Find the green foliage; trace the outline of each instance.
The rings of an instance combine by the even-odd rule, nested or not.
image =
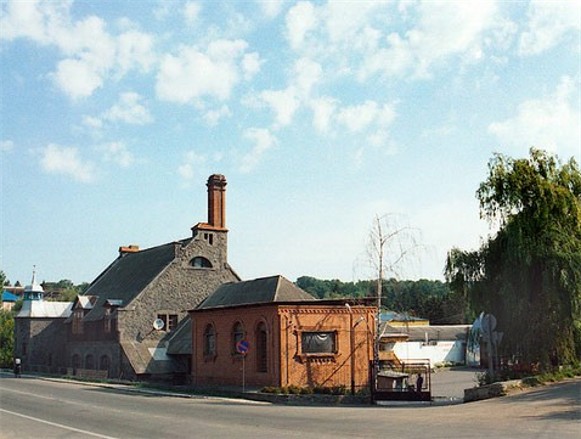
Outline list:
[[[14,316],[10,311],[0,310],[0,367],[12,367],[14,351]]]
[[[449,251],[446,267],[446,277],[454,291],[468,299],[474,311],[486,311],[494,314],[504,335],[499,354],[506,356],[515,356],[525,363],[539,363],[545,370],[553,364],[568,364],[580,359],[581,351],[581,174],[574,159],[561,166],[556,157],[532,148],[528,159],[512,159],[498,154],[490,161],[488,178],[480,186],[477,193],[480,202],[481,216],[498,226],[498,231],[478,251],[466,252],[456,249]]]
[[[456,324],[468,322],[473,320],[473,315],[468,313],[467,303],[464,296],[453,292],[445,282],[431,280],[405,281],[399,281],[395,279],[385,279],[382,284],[382,306],[387,309],[428,319],[434,324]],[[337,280],[322,280],[306,276],[298,278],[296,284],[301,288],[318,298],[325,299],[377,297],[377,284],[375,280],[351,282],[344,282]]]

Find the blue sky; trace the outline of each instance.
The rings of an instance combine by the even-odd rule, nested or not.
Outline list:
[[[190,226],[206,219],[206,178],[214,172],[226,175],[228,183],[229,262],[244,279],[281,273],[292,280],[302,275],[351,281],[372,275],[365,261],[366,242],[374,216],[395,212],[421,231],[422,253],[399,274],[405,278],[441,279],[446,253],[452,247],[475,249],[488,233],[488,224],[480,219],[475,193],[494,152],[521,158],[532,145],[557,153],[562,159],[581,158],[580,121],[580,61],[581,3],[574,1],[312,1],[64,1],[0,0],[0,78],[1,242],[0,267],[11,281],[29,282],[34,264],[40,280],[92,281],[116,256],[119,245],[136,244],[146,248],[190,236]]]

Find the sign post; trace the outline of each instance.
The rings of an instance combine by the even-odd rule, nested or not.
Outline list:
[[[238,353],[242,355],[242,389],[244,393],[245,391],[245,359],[249,349],[249,343],[247,340],[243,339],[236,343],[236,349]]]

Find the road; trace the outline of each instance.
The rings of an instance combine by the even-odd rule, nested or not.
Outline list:
[[[391,437],[400,439],[413,438],[477,438],[488,437],[511,438],[579,438],[581,430],[581,379],[553,385],[501,398],[461,405],[406,407],[330,407],[284,406],[220,398],[179,398],[131,393],[74,383],[48,381],[29,377],[16,379],[3,375],[0,379],[0,438],[219,438],[364,438]]]

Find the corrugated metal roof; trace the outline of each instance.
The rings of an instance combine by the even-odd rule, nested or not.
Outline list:
[[[16,302],[19,298],[20,297],[8,291],[3,291],[2,294],[2,301],[5,302]]]
[[[37,300],[29,301],[31,300],[25,300],[21,309],[16,318],[28,318],[32,317],[37,318],[68,318],[71,314],[73,302],[53,302]]]
[[[426,335],[429,340],[465,340],[467,336],[467,332],[472,325],[452,325],[430,326],[410,326],[394,327],[387,324],[383,324],[381,330],[382,336],[406,335],[409,337],[407,341],[422,341],[426,339]]]
[[[221,286],[195,309],[197,310],[230,307],[245,305],[284,302],[295,302],[316,300],[313,296],[296,286],[292,282],[279,275],[246,281],[233,283],[228,283]]]

